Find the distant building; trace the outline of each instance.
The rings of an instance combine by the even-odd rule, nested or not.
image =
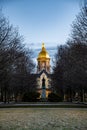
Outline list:
[[[50,69],[50,57],[45,47],[44,42],[42,45],[42,48],[39,54],[38,53],[37,63],[38,61],[37,68],[37,90],[40,94],[40,98],[43,99],[49,98],[48,97],[49,93],[51,93],[51,80],[50,76],[51,78]]]

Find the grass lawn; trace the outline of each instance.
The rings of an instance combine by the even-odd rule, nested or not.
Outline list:
[[[87,108],[0,108],[0,130],[87,130]]]

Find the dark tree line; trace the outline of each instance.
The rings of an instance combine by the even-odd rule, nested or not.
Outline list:
[[[53,70],[53,83],[54,89],[56,92],[57,93],[63,97],[65,96],[63,95],[67,95],[66,99],[72,101],[72,100],[75,96],[77,92],[79,96],[81,101],[85,100],[84,99],[85,93],[87,93],[87,8],[85,5],[85,7],[81,9],[81,11],[76,18],[72,25],[72,30],[71,35],[69,39],[66,44],[58,47],[57,52],[55,56],[55,62]]]
[[[34,70],[34,64],[32,60],[32,53],[31,51],[26,49],[24,45],[24,41],[22,35],[21,37],[17,29],[12,26],[7,19],[3,16],[2,12],[0,12],[0,101],[9,102],[9,100],[11,100],[15,99],[17,102],[18,97],[24,96],[23,95],[27,92],[34,91],[35,89],[36,82],[36,78],[32,73]]]

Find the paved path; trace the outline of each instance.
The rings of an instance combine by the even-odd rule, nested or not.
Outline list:
[[[0,108],[4,108],[7,107],[5,108],[13,107],[11,108],[20,107],[52,107],[55,108],[55,107],[59,108],[57,107],[62,108],[62,107],[69,108],[79,108],[79,107],[83,108],[87,108],[87,104],[85,103],[73,103],[65,102],[67,103],[63,102],[61,102],[57,103],[59,102],[55,103],[43,102],[39,102],[35,103],[34,101],[34,103],[28,102],[30,103],[26,103],[20,102],[22,103],[8,103],[10,104],[6,103],[7,104],[3,103],[0,103]]]

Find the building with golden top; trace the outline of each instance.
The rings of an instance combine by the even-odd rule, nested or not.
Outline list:
[[[40,98],[43,99],[49,98],[48,97],[49,93],[51,93],[51,86],[50,71],[50,57],[45,47],[44,42],[42,45],[42,48],[39,54],[38,53],[37,64],[37,90],[40,94]]]

